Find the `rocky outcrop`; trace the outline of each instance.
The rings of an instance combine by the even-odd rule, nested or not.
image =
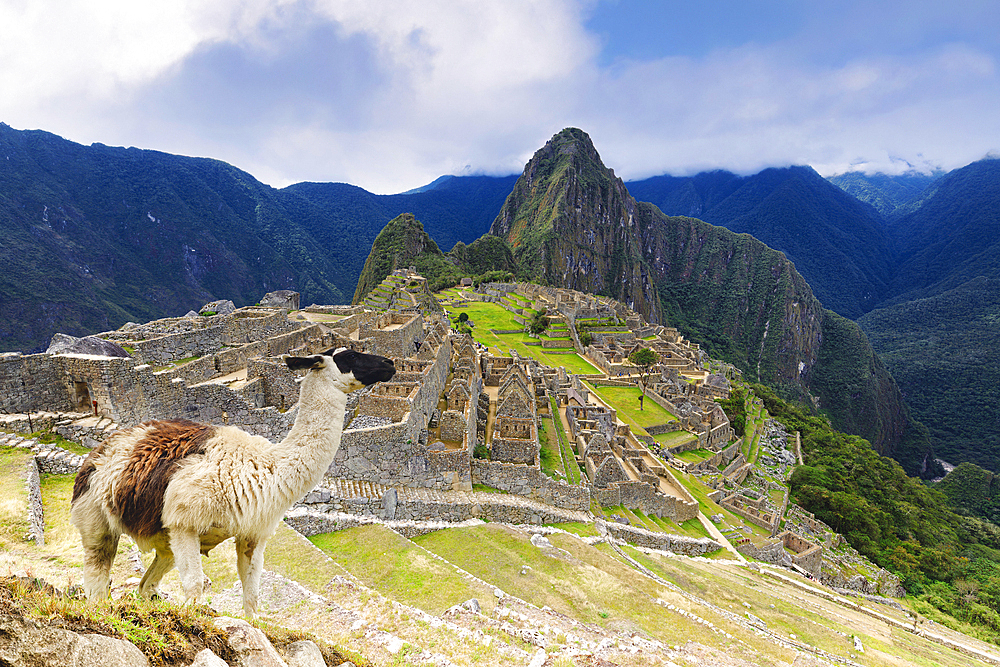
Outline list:
[[[79,338],[61,333],[54,334],[46,351],[47,354],[84,354],[101,356],[126,358],[130,356],[127,351],[113,342],[93,336]]]

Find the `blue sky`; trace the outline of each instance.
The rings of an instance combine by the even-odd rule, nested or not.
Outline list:
[[[447,173],[518,173],[534,151],[563,126],[579,126],[591,135],[606,164],[626,179],[720,168],[749,173],[771,165],[809,164],[825,175],[852,169],[892,171],[959,167],[1000,149],[1000,14],[995,1],[763,1],[643,2],[636,0],[437,1],[433,0],[226,0],[174,2],[126,0],[0,0],[0,120],[18,129],[43,129],[82,143],[98,142],[223,159],[278,187],[302,180],[349,182],[378,193],[403,192]]]

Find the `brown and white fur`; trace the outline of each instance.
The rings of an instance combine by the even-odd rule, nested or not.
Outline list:
[[[203,590],[201,556],[227,538],[236,536],[237,568],[243,588],[244,613],[251,617],[255,612],[265,546],[285,512],[320,481],[334,459],[341,440],[347,394],[366,385],[390,379],[396,370],[391,359],[341,349],[307,357],[284,357],[289,369],[309,371],[301,381],[298,417],[286,438],[277,444],[230,426],[213,426],[184,421],[152,421],[113,435],[87,456],[73,486],[72,521],[81,534],[84,550],[84,587],[90,600],[109,596],[110,572],[121,533],[131,536],[142,551],[155,550],[155,558],[139,584],[139,592],[146,597],[155,596],[158,583],[173,566],[177,568],[187,601],[197,601]]]

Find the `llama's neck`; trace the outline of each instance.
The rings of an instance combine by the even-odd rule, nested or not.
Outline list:
[[[278,476],[290,487],[288,491],[293,495],[301,495],[316,485],[332,463],[341,442],[347,395],[331,385],[319,386],[315,382],[301,387],[299,409],[294,425],[280,446],[283,453],[281,468],[285,468]]]

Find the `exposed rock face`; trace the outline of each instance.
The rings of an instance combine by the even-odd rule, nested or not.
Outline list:
[[[830,409],[835,426],[870,439],[879,450],[889,453],[907,428],[905,406],[893,379],[874,355],[857,325],[842,318],[831,318],[787,257],[748,235],[734,233],[693,218],[667,216],[651,204],[636,201],[613,171],[605,167],[587,134],[571,127],[554,136],[528,163],[489,232],[509,242],[520,265],[540,282],[613,297],[641,313],[648,321],[674,325],[690,338],[705,345],[711,354],[739,366],[747,379],[768,383],[802,399],[818,394],[821,407]],[[845,349],[824,345],[829,328],[837,342],[855,341],[861,350],[858,363],[841,364]],[[820,369],[823,382],[812,381],[815,370]]]
[[[112,357],[120,357],[124,358],[130,356],[124,349],[115,343],[99,338],[91,336],[81,338],[77,338],[66,334],[56,333],[53,337],[47,350],[46,354],[85,354]]]

